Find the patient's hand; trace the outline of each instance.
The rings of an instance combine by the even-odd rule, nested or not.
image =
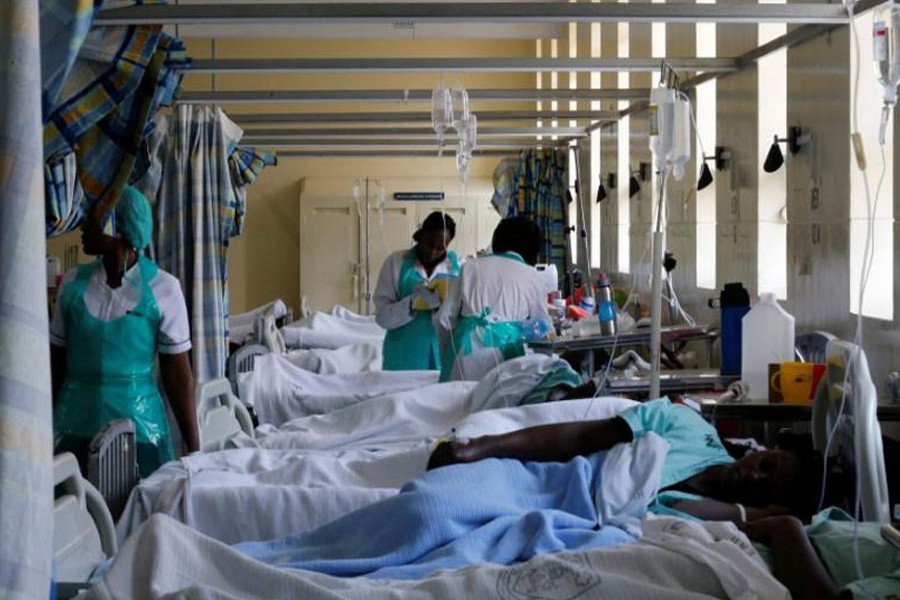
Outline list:
[[[475,456],[475,447],[471,441],[464,443],[456,441],[446,441],[439,444],[432,453],[427,464],[427,470],[429,470],[460,463],[471,462],[478,459]]]
[[[741,528],[748,537],[752,540],[771,546],[773,541],[782,535],[789,531],[798,531],[803,532],[803,523],[797,518],[790,515],[781,515],[765,517],[750,521],[741,525]]]

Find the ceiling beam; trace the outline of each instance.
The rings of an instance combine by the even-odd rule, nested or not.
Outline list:
[[[427,150],[397,150],[393,149],[379,150],[355,149],[307,149],[303,150],[278,150],[278,159],[306,157],[310,158],[323,157],[366,157],[389,158],[416,157],[425,157],[436,158],[440,157],[435,149]],[[520,149],[494,150],[482,150],[476,149],[473,154],[474,158],[483,157],[497,157],[516,156]],[[441,156],[446,159],[456,160],[454,152],[444,152]]]
[[[493,58],[415,58],[273,59],[194,59],[189,73],[249,74],[272,73],[314,74],[321,73],[436,73],[441,72],[474,73],[612,72],[655,72],[661,69],[661,60],[653,58],[595,58],[571,59]],[[737,71],[738,65],[734,59],[722,58],[667,58],[665,62],[678,71],[728,72]]]
[[[99,26],[146,24],[187,25],[212,24],[387,23],[494,23],[647,22],[690,23],[703,22],[755,24],[765,22],[816,24],[846,24],[847,16],[841,4],[759,4],[755,3],[729,4],[578,3],[538,2],[508,2],[487,3],[446,2],[442,3],[376,3],[260,4],[143,5],[102,10],[93,21]]]
[[[206,103],[388,103],[400,104],[431,102],[432,90],[315,90],[231,91],[183,92],[179,95],[178,102],[191,104]],[[562,89],[554,90],[520,89],[468,89],[469,100],[475,102],[553,101],[630,100],[648,98],[650,89],[619,89],[579,90]]]
[[[374,136],[380,137],[405,136],[416,138],[435,139],[435,131],[431,127],[423,128],[389,128],[374,127],[370,128],[319,128],[297,129],[253,129],[245,131],[244,137],[252,137],[289,138],[293,139],[308,138],[364,138]],[[480,141],[487,138],[516,137],[531,138],[539,136],[565,136],[578,138],[587,136],[584,127],[503,127],[491,128],[478,128],[477,136]],[[447,139],[457,139],[456,131],[449,131]]]
[[[377,124],[431,122],[431,112],[353,112],[331,113],[292,113],[228,113],[231,119],[242,126],[264,124],[316,124],[339,123],[358,124],[373,123]],[[552,112],[546,111],[477,111],[477,115],[479,124],[490,122],[556,120],[560,121],[577,120],[588,120],[592,121],[607,120],[618,120],[618,111],[576,111]]]
[[[287,139],[268,137],[259,137],[246,135],[241,138],[241,143],[254,146],[277,148],[357,147],[403,147],[427,150],[432,149],[436,152],[438,148],[437,140],[433,137],[429,139],[415,138],[389,138],[383,139],[349,138],[333,138]],[[535,144],[535,139],[509,139],[490,140],[478,145],[480,149],[486,150],[529,147]],[[547,140],[549,144],[555,145],[560,142]]]

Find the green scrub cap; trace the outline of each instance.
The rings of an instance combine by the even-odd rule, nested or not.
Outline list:
[[[126,185],[120,197],[115,210],[117,233],[128,241],[131,246],[137,250],[143,250],[150,244],[153,227],[153,218],[150,203],[142,193],[130,185]]]

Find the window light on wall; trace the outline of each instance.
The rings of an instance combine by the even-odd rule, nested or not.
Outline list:
[[[697,191],[696,200],[696,267],[697,287],[707,289],[716,289],[716,246],[717,242],[716,229],[716,205],[717,199],[716,184]],[[697,132],[699,140],[695,148],[699,155],[701,147],[707,152],[715,148],[717,135],[717,83],[714,79],[697,86],[695,107]],[[715,23],[697,23],[696,28],[696,49],[698,57],[709,58],[716,58],[716,42],[717,32]],[[698,174],[703,165],[703,160],[696,160]]]
[[[600,205],[592,196],[592,192],[597,190],[602,177],[601,168],[601,159],[600,128],[591,131],[590,150],[590,185],[585,186],[585,192],[590,202],[592,231],[590,237],[591,243],[590,264],[594,269],[599,269],[601,264],[601,231],[600,226],[601,216]],[[591,23],[590,38],[591,58],[597,58],[601,57],[601,26],[599,22]],[[601,88],[601,74],[595,71],[590,73],[590,84],[593,91]],[[598,113],[601,109],[601,102],[594,99],[591,103],[591,110]]]
[[[758,60],[758,152],[759,156],[758,197],[757,289],[759,294],[770,292],[780,299],[787,299],[787,223],[784,216],[787,197],[787,170],[782,168],[772,173],[765,172],[762,167],[769,152],[773,137],[784,138],[787,133],[787,49],[781,49]],[[763,45],[788,32],[785,23],[765,23],[758,26],[758,44]],[[760,0],[760,3],[783,4],[785,0]]]
[[[627,183],[631,179],[630,164],[630,117],[626,116],[619,119],[617,128],[618,138],[618,180],[619,184],[617,190],[617,241],[618,271],[625,273],[630,273],[630,210]],[[618,37],[618,58],[625,58],[629,57],[629,45],[630,28],[628,23],[618,23],[617,31]],[[630,87],[629,72],[618,72],[618,88],[623,89]],[[618,105],[619,111],[628,108],[628,101],[619,101]]]
[[[893,321],[894,311],[893,301],[894,279],[893,210],[894,192],[893,169],[893,117],[887,129],[884,149],[884,164],[878,142],[880,123],[881,94],[871,92],[880,89],[873,67],[872,41],[873,13],[869,12],[856,18],[856,27],[859,37],[859,54],[857,58],[855,44],[851,43],[850,79],[851,91],[851,111],[855,110],[854,102],[859,101],[856,127],[862,136],[868,164],[867,172],[873,204],[876,200],[876,189],[884,167],[884,180],[879,191],[872,224],[873,242],[873,259],[861,313],[865,316]],[[863,175],[856,166],[853,150],[851,146],[850,157],[850,304],[852,312],[859,313],[860,279],[868,225],[866,192]],[[860,91],[856,99],[853,90],[858,74]]]

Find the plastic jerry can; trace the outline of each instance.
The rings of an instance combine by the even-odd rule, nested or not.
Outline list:
[[[794,360],[795,326],[795,319],[777,303],[774,294],[766,293],[760,296],[758,301],[742,319],[741,372],[742,379],[749,384],[749,398],[755,400],[768,400],[768,364],[786,362]]]

